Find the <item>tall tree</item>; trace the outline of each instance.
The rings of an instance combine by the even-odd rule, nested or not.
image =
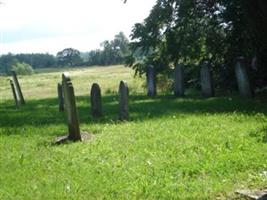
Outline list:
[[[79,65],[82,61],[80,54],[81,53],[77,50],[72,48],[67,48],[57,53],[58,64],[61,65],[74,66]]]

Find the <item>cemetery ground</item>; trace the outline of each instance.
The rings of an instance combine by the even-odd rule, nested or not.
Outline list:
[[[140,78],[133,78],[133,73],[131,69],[121,66],[101,67],[53,70],[53,71],[44,70],[31,76],[18,76],[26,103],[26,105],[16,109],[7,77],[0,77],[0,199],[217,199],[237,198],[235,192],[239,189],[266,189],[267,181],[267,111],[266,97],[261,96],[251,100],[241,98],[236,95],[203,99],[196,92],[187,91],[185,98],[173,98],[172,94],[160,94],[154,98],[148,98],[145,91],[142,87],[144,81]],[[81,130],[94,134],[93,140],[88,141],[56,145],[52,144],[56,137],[67,134],[67,127],[64,113],[58,112],[57,85],[61,78],[62,71],[69,71],[73,82],[78,110]],[[122,122],[118,121],[118,87],[121,80],[127,81],[130,93],[129,101],[130,120]],[[95,81],[100,85],[102,94],[103,118],[93,119],[90,112],[89,96],[91,86]]]

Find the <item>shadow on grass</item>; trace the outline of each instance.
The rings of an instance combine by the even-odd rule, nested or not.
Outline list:
[[[250,137],[251,137],[255,138],[258,142],[267,143],[267,127],[262,127],[264,128],[260,128],[255,131],[253,131],[249,133]]]
[[[142,95],[130,95],[130,121],[144,120],[174,115],[175,114],[199,114],[208,113],[212,114],[221,113],[229,113],[236,112],[251,115],[257,113],[267,114],[267,107],[262,99],[248,100],[242,99],[238,97],[221,97],[206,99],[195,97],[180,98],[176,99],[171,96],[159,96],[152,99]],[[47,125],[60,125],[65,124],[65,114],[58,112],[57,98],[52,99],[28,100],[26,105],[18,109],[11,105],[14,103],[10,100],[0,104],[0,126],[4,127],[36,126],[35,127]],[[77,101],[80,123],[90,124],[97,123],[116,123],[118,118],[118,96],[116,95],[103,96],[103,108],[104,116],[98,119],[93,119],[90,114],[89,97],[83,96],[77,97]]]

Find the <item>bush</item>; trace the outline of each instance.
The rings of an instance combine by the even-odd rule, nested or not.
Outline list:
[[[16,64],[12,66],[12,70],[16,72],[19,75],[30,75],[34,73],[34,71],[31,65],[28,64],[23,62],[21,63],[17,62]]]
[[[157,77],[157,89],[163,93],[165,93],[172,92],[173,86],[173,78],[171,78],[167,75],[159,74]]]

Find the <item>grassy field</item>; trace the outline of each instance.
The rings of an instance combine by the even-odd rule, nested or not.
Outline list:
[[[0,77],[0,199],[133,199],[231,199],[236,198],[234,192],[238,189],[249,188],[254,189],[267,188],[267,108],[266,99],[262,98],[247,100],[234,96],[203,99],[196,95],[188,94],[186,98],[175,99],[170,95],[160,95],[156,98],[152,99],[147,98],[142,87],[143,80],[139,78],[134,79],[132,70],[120,66],[108,67],[69,69],[72,78],[76,96],[81,129],[95,135],[92,141],[55,146],[51,144],[57,136],[64,135],[67,131],[64,114],[58,112],[56,85],[61,79],[61,71],[39,71],[36,75],[19,77],[26,101],[26,106],[15,109],[7,77]],[[130,122],[118,122],[118,98],[117,91],[120,80],[126,80],[130,88]],[[102,88],[104,117],[100,119],[92,119],[90,114],[89,95],[89,89],[93,82],[98,82]]]

